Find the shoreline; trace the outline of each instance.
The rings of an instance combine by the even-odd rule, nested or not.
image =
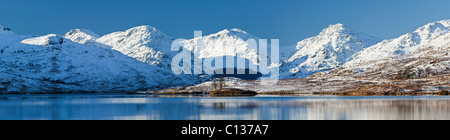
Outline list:
[[[413,93],[415,92],[407,93],[317,93],[305,94],[277,92],[265,92],[259,93],[255,96],[337,96],[348,97],[352,96],[357,97],[367,97],[376,96],[380,97],[401,96],[449,96],[449,93],[450,92],[447,91],[443,92],[423,93]],[[204,92],[206,93],[194,92],[190,92],[192,93],[186,92],[170,92],[150,93],[144,93],[140,92],[142,93],[129,93],[127,94],[144,95],[210,95],[210,93]]]
[[[415,96],[419,97],[424,96],[450,96],[448,92],[446,93],[380,93],[374,94],[370,93],[370,94],[366,93],[362,94],[363,93],[316,93],[308,94],[288,93],[259,93],[255,96],[258,97],[264,96],[285,97],[388,97]],[[128,93],[38,93],[40,94],[32,93],[16,93],[0,94],[0,96],[6,95],[108,95],[152,95],[159,96],[157,95],[164,96],[203,96],[218,97],[222,97],[220,96],[215,96],[211,95],[208,93],[188,93],[184,92],[172,93],[145,93],[132,92]],[[226,97],[255,97],[253,96],[249,96],[243,95],[244,96],[237,95],[233,95],[231,96],[223,96]]]

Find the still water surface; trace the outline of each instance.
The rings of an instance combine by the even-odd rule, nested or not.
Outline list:
[[[106,120],[224,120],[332,120],[397,119],[403,120],[408,119],[443,119],[450,120],[450,97],[437,96],[419,97],[276,97],[272,96],[268,97],[225,97],[221,98],[209,97],[189,97],[185,96],[175,97],[166,97],[150,95],[103,94],[69,94],[65,95],[0,95],[0,120]]]

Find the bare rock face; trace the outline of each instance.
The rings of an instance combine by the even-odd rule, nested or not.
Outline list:
[[[11,29],[7,27],[0,26],[0,30],[3,31],[11,31]]]
[[[143,63],[114,50],[85,45],[73,42],[58,35],[53,34],[37,37],[22,36],[11,33],[5,34],[0,31],[0,94],[5,93],[103,93],[133,92],[140,90],[155,89],[167,87],[184,83],[182,78],[165,69]]]

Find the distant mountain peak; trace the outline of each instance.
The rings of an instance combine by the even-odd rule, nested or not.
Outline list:
[[[205,36],[206,38],[211,39],[222,39],[229,38],[240,39],[244,41],[247,41],[249,39],[253,39],[258,40],[259,38],[243,30],[235,28],[231,29],[226,29],[214,34],[209,35]]]
[[[157,29],[151,26],[147,25],[144,25],[135,27],[132,28],[127,30],[127,32],[150,32],[157,31]]]
[[[241,32],[246,32],[242,30],[237,28],[232,28],[234,29],[230,29],[230,31]]]
[[[309,38],[299,42],[296,47],[297,51],[293,56],[286,60],[282,67],[282,78],[288,79],[293,78],[299,78],[308,76],[317,72],[323,71],[336,68],[351,60],[352,56],[358,52],[379,42],[380,40],[372,36],[366,34],[355,32],[346,27],[342,24],[334,24],[336,25],[331,25],[326,28],[318,35],[314,37]]]
[[[97,38],[101,37],[99,35],[92,31],[88,29],[73,29],[71,30],[67,33],[64,35],[71,35],[79,33],[81,33],[92,36]]]
[[[321,35],[325,35],[340,34],[344,33],[344,34],[353,32],[353,31],[346,27],[344,24],[338,23],[339,24],[329,25],[328,28],[323,29],[321,33],[319,34]]]
[[[258,60],[259,56],[256,49],[250,47],[250,45],[247,41],[250,39],[255,39],[257,42],[259,38],[247,32],[240,29],[226,29],[216,33],[188,40],[182,42],[184,47],[192,51],[194,51],[195,46],[202,44],[202,47],[198,50],[197,50],[200,54],[199,58],[210,58],[217,57],[230,56],[242,58],[246,59],[250,63],[258,65],[259,64]]]
[[[62,36],[54,34],[49,34],[44,36],[32,38],[23,40],[21,43],[25,44],[34,45],[39,45],[51,47],[59,46],[64,43],[64,38]]]
[[[362,64],[370,61],[377,60],[390,57],[398,57],[398,56],[412,53],[433,41],[438,38],[450,32],[450,20],[443,20],[441,21],[429,23],[419,28],[413,32],[405,34],[395,39],[385,40],[362,51],[357,54],[353,60],[344,65],[348,67],[355,65]]]
[[[417,29],[415,32],[429,31],[433,31],[445,29],[450,27],[450,20],[441,20],[443,21],[434,22],[427,24]]]
[[[424,39],[426,40],[435,38],[446,33],[450,30],[450,20],[441,20],[443,21],[434,22],[427,24],[419,28],[415,31],[412,33],[415,33],[419,35]]]
[[[225,29],[217,33],[220,34],[234,34],[239,33],[248,34],[248,33],[240,29],[234,28],[232,29]]]
[[[156,36],[154,37],[158,36],[167,38],[168,36],[161,31],[154,27],[147,25],[144,25],[140,26],[134,27],[130,29],[129,29],[126,31],[124,31],[128,33],[128,35],[135,34],[147,34],[151,36]]]
[[[330,25],[321,31],[320,34],[314,37],[309,38],[299,42],[298,43],[297,49],[301,49],[303,47],[308,47],[314,46],[319,47],[323,47],[331,45],[332,47],[336,49],[344,47],[349,47],[344,43],[357,43],[365,46],[370,44],[379,42],[380,40],[375,37],[362,33],[356,32],[352,30],[344,25],[340,23],[332,25]],[[349,46],[351,47],[361,47],[359,46]]]
[[[154,31],[158,30],[154,27],[149,25],[140,25],[142,26],[137,26],[130,29],[128,30],[150,30],[148,31],[152,30]]]
[[[95,40],[96,39],[100,38],[100,36],[92,31],[87,29],[73,29],[71,30],[63,36],[63,37],[71,40],[75,42],[77,42],[81,44],[85,44],[86,42]]]
[[[171,44],[173,39],[154,27],[146,25],[134,27],[125,31],[120,31],[105,35],[95,41],[97,42],[111,47],[111,49],[116,50],[122,53],[138,60],[142,62],[147,63],[154,66],[158,66],[168,68],[170,68],[170,58],[175,55],[171,50]],[[101,47],[101,45],[97,44],[96,45]]]
[[[434,30],[439,29],[446,28],[450,27],[450,19],[448,20],[443,20],[435,22],[429,23],[417,29],[416,32],[418,32],[428,30]]]

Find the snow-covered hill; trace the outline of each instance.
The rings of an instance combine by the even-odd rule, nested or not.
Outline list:
[[[205,36],[203,36],[201,41],[198,37],[184,42],[184,47],[192,51],[198,43],[202,43],[201,50],[199,50],[200,54],[200,58],[206,58],[222,56],[235,56],[240,55],[245,58],[251,60],[257,65],[257,50],[251,49],[246,40],[253,39],[259,42],[259,38],[242,30],[238,29],[232,29],[230,30],[226,29],[217,33]]]
[[[10,42],[0,44],[0,93],[52,93],[59,92],[63,93],[74,92],[133,92],[139,90],[143,90],[160,88],[183,85],[188,82],[185,79],[175,75],[171,71],[159,67],[153,66],[140,62],[117,51],[92,46],[88,46],[73,42],[58,35],[52,34],[39,37],[25,37],[11,33],[7,36],[2,36],[1,40],[8,39]],[[17,38],[24,38],[23,40]]]
[[[238,60],[243,60],[239,62],[245,62],[245,69],[250,69],[251,71],[258,72],[258,69],[255,67],[250,67],[250,63],[251,64],[258,66],[261,64],[259,60],[262,60],[258,54],[258,48],[252,48],[248,41],[250,41],[252,38],[258,46],[260,38],[240,29],[226,29],[217,33],[200,37],[194,38],[180,43],[193,53],[198,52],[199,54],[199,58],[204,60],[208,58],[223,57],[223,63],[222,67],[214,66],[213,68],[216,70],[220,69],[225,68],[229,70],[236,69],[241,69],[237,66],[238,64]],[[234,65],[226,65],[232,61],[226,59],[231,57],[234,61]],[[195,46],[201,47],[194,51]],[[267,44],[268,49],[271,44]],[[270,56],[270,52],[268,52],[269,58]],[[215,65],[213,60],[212,65]],[[250,74],[247,71],[246,74]]]
[[[76,29],[69,31],[64,37],[76,42],[87,45],[94,45],[98,47],[111,49],[116,50],[126,55],[148,64],[165,68],[170,68],[171,59],[175,54],[170,49],[173,39],[163,33],[159,30],[153,27],[149,26],[138,26],[125,31],[120,31],[105,35],[101,37],[92,32],[88,30],[84,30]]]
[[[300,78],[308,76],[317,72],[324,71],[336,68],[351,60],[352,56],[365,48],[369,47],[379,42],[380,40],[376,38],[366,34],[355,32],[347,28],[342,24],[338,24],[332,25],[325,29],[317,36],[306,39],[298,43],[296,47],[297,51],[293,56],[286,60],[284,62],[281,67],[281,78],[288,79]]]
[[[438,37],[442,36],[450,31],[450,20],[443,20],[436,22],[430,23],[417,29],[417,30],[411,33],[408,33],[397,38],[383,41],[362,51],[351,61],[346,64],[345,63],[345,67],[349,67],[369,61],[381,59],[388,57],[396,57],[400,55],[409,54],[419,49],[423,46],[431,42]]]

